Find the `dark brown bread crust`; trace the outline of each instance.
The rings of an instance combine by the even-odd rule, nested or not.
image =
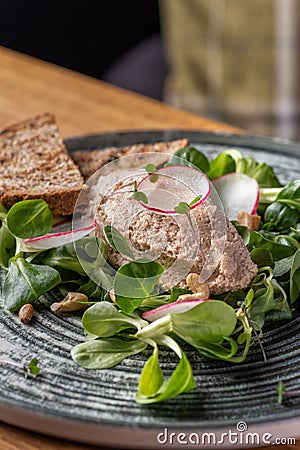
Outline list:
[[[48,193],[44,193],[30,192],[30,190],[27,194],[16,192],[9,192],[8,194],[4,194],[1,198],[1,200],[6,207],[9,208],[19,201],[31,199],[40,199],[45,200],[53,214],[53,216],[63,216],[70,215],[73,213],[76,202],[81,189],[70,189],[62,191],[52,191]]]
[[[78,168],[70,157],[60,136],[56,122],[53,114],[45,113],[12,125],[0,132],[0,200],[5,206],[10,207],[16,202],[27,199],[44,199],[48,204],[54,215],[68,215],[73,213],[77,197],[84,186],[83,178]]]
[[[189,145],[189,141],[186,139],[163,142],[159,142],[154,144],[137,144],[121,148],[111,147],[102,150],[84,151],[74,151],[71,155],[76,164],[79,166],[81,172],[85,179],[87,179],[102,167],[116,158],[133,154],[153,152],[158,153],[164,153],[172,155],[178,150]]]

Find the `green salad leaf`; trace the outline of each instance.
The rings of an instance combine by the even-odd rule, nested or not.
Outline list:
[[[156,351],[153,355],[146,363],[142,372],[141,377],[142,381],[140,382],[139,389],[136,395],[136,401],[141,404],[151,404],[167,400],[189,391],[196,387],[196,383],[193,376],[191,366],[185,354],[175,340],[168,336],[162,336],[157,342],[168,347],[174,351],[179,358],[179,362],[168,380],[163,381],[163,375],[161,370],[159,370]],[[151,389],[146,389],[145,383],[150,380],[151,376],[154,377],[151,384]]]
[[[13,236],[8,229],[6,224],[4,220],[0,226],[0,267],[1,267],[6,270],[8,269],[9,263],[10,258],[14,256],[16,244],[15,246],[15,240]]]
[[[122,266],[117,272],[114,281],[114,288],[116,303],[122,310],[125,314],[130,314],[140,305],[144,298],[151,296],[158,282],[160,277],[164,270],[164,267],[159,263],[155,261],[143,261],[133,261]]]
[[[276,198],[276,201],[278,201],[282,203],[290,206],[294,208],[299,212],[300,212],[300,180],[296,180],[287,184],[278,194]]]
[[[183,339],[189,342],[189,338],[196,340],[212,343],[220,343],[223,339],[224,336],[230,336],[235,329],[237,320],[234,309],[230,306],[223,302],[218,300],[210,300],[199,304],[190,310],[179,314],[171,314],[172,326],[173,332]]]
[[[202,171],[205,175],[209,170],[210,165],[208,160],[206,156],[200,151],[191,146],[187,146],[175,152],[168,161],[167,165],[174,165],[176,166],[181,165],[185,165],[195,167]]]
[[[111,303],[103,301],[96,304],[87,309],[83,316],[82,321],[84,327],[88,332],[103,338],[106,337],[110,337],[127,328],[135,328],[140,329],[141,326],[139,321],[129,316],[124,314]]]
[[[290,228],[292,227],[300,221],[300,208],[298,212],[298,210],[291,207],[286,204],[284,204],[279,201],[276,201],[268,206],[264,214],[264,224],[263,228],[269,231],[277,231],[283,233],[288,233]]]
[[[110,225],[104,227],[104,231],[105,237],[108,243],[116,250],[121,254],[131,259],[135,259],[129,243],[119,231],[114,227]]]
[[[225,152],[221,152],[216,158],[211,161],[210,162],[210,168],[207,174],[208,178],[210,179],[214,179],[219,177],[228,173],[235,172],[235,162],[231,155],[230,155]]]
[[[47,204],[44,200],[24,200],[13,205],[7,214],[7,226],[10,232],[15,236],[19,238],[32,238],[46,234],[50,232],[52,228],[52,214]]]
[[[273,271],[269,268],[265,268],[260,270],[259,274],[257,276],[253,281],[252,285],[255,289],[254,297],[250,308],[249,309],[250,318],[258,329],[262,329],[265,321],[290,319],[292,316],[290,307],[287,300],[287,296],[284,290],[273,276]]]
[[[299,245],[296,240],[286,235],[280,235],[265,231],[261,231],[257,232],[255,231],[251,233],[248,245],[248,249],[251,253],[251,251],[256,248],[265,249],[269,251],[272,255],[273,261],[277,261],[290,256],[294,254],[297,249],[298,249]]]
[[[70,243],[63,246],[51,249],[47,251],[42,252],[35,257],[32,262],[49,266],[58,269],[56,270],[65,269],[70,270],[79,274],[80,275],[85,276],[86,274],[81,265],[78,259],[73,243]]]
[[[292,261],[291,260],[290,279],[290,299],[291,303],[294,303],[300,296],[300,250],[298,250],[294,255]]]
[[[164,376],[158,360],[158,346],[154,340],[152,344],[154,348],[153,354],[146,362],[140,377],[139,384],[139,392],[138,396],[145,397],[155,397],[162,386],[164,382]]]
[[[52,289],[61,282],[61,278],[58,272],[54,269],[47,266],[30,264],[22,257],[16,257],[11,260],[6,278],[5,278],[2,291],[3,301],[4,307],[13,312],[17,311],[22,306],[27,303],[31,303],[42,295]]]
[[[128,357],[135,355],[146,348],[147,344],[137,340],[131,341],[126,341],[116,338],[108,338],[104,339],[90,340],[76,345],[71,351],[71,355],[74,361],[79,365],[87,369],[104,369],[113,367]]]

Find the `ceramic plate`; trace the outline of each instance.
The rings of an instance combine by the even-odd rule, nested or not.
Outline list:
[[[300,395],[282,406],[277,403],[276,387],[281,379],[288,388],[300,389],[300,312],[294,311],[294,320],[269,327],[264,334],[262,340],[269,361],[264,364],[259,347],[254,344],[245,363],[236,365],[206,359],[191,349],[186,349],[197,383],[197,389],[161,404],[146,406],[135,404],[134,397],[140,373],[148,354],[129,358],[115,368],[99,371],[88,371],[76,366],[71,360],[70,351],[74,345],[84,340],[81,324],[80,315],[60,316],[52,314],[47,306],[58,296],[55,292],[48,296],[41,298],[36,307],[36,312],[30,325],[22,325],[14,315],[8,315],[0,306],[0,359],[8,359],[18,362],[26,362],[36,355],[40,363],[41,376],[25,379],[19,369],[0,364],[0,420],[31,430],[78,441],[113,447],[141,448],[178,447],[194,448],[200,438],[205,447],[217,444],[236,447],[237,442],[230,442],[227,435],[236,432],[240,448],[247,433],[253,434],[254,444],[264,445],[280,437],[300,437]],[[236,148],[246,155],[271,164],[283,183],[300,177],[300,144],[278,139],[254,136],[182,131],[149,131],[86,136],[65,140],[69,150],[83,149],[87,151],[112,146],[122,146],[140,142],[150,142],[188,137],[191,143],[210,157],[228,148]],[[171,373],[177,361],[166,350],[163,364],[167,374]]]

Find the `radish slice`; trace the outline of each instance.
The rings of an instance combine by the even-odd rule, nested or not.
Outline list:
[[[193,209],[205,201],[210,196],[210,183],[206,176],[200,171],[194,168],[187,166],[169,166],[156,170],[154,174],[149,174],[138,183],[138,191],[144,193],[148,200],[147,204],[140,200],[141,205],[150,210],[165,214],[177,214],[174,209],[181,202],[187,203]]]
[[[260,192],[259,190],[259,186],[256,180],[242,173],[230,173],[212,180],[214,186],[217,191],[223,205],[226,217],[230,220],[237,220],[237,215],[240,211],[244,211],[250,214],[255,214],[258,208]]]
[[[142,318],[152,322],[165,316],[171,313],[182,313],[188,311],[203,302],[209,299],[192,299],[190,300],[182,300],[168,304],[160,306],[154,309],[147,311],[142,314]]]
[[[91,231],[95,229],[96,223],[94,223],[85,227],[73,230],[51,233],[33,238],[27,238],[22,241],[29,249],[44,250],[49,249],[55,247],[59,247],[78,240],[88,235]]]

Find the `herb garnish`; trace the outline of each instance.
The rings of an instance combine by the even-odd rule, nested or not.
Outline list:
[[[139,191],[137,187],[137,183],[138,182],[134,181],[134,191],[133,196],[136,201],[140,201],[146,204],[148,203],[148,199],[145,193],[141,191]]]
[[[38,362],[37,358],[33,358],[29,363],[20,364],[10,360],[0,360],[0,364],[2,364],[12,366],[20,369],[23,370],[25,378],[26,378],[30,375],[32,375],[36,376],[40,374],[40,370],[38,366]]]
[[[291,396],[291,397],[294,396],[300,395],[300,389],[287,389],[282,381],[279,381],[278,384],[277,389],[277,393],[278,397],[277,398],[278,404],[282,404],[284,400],[284,398]]]

